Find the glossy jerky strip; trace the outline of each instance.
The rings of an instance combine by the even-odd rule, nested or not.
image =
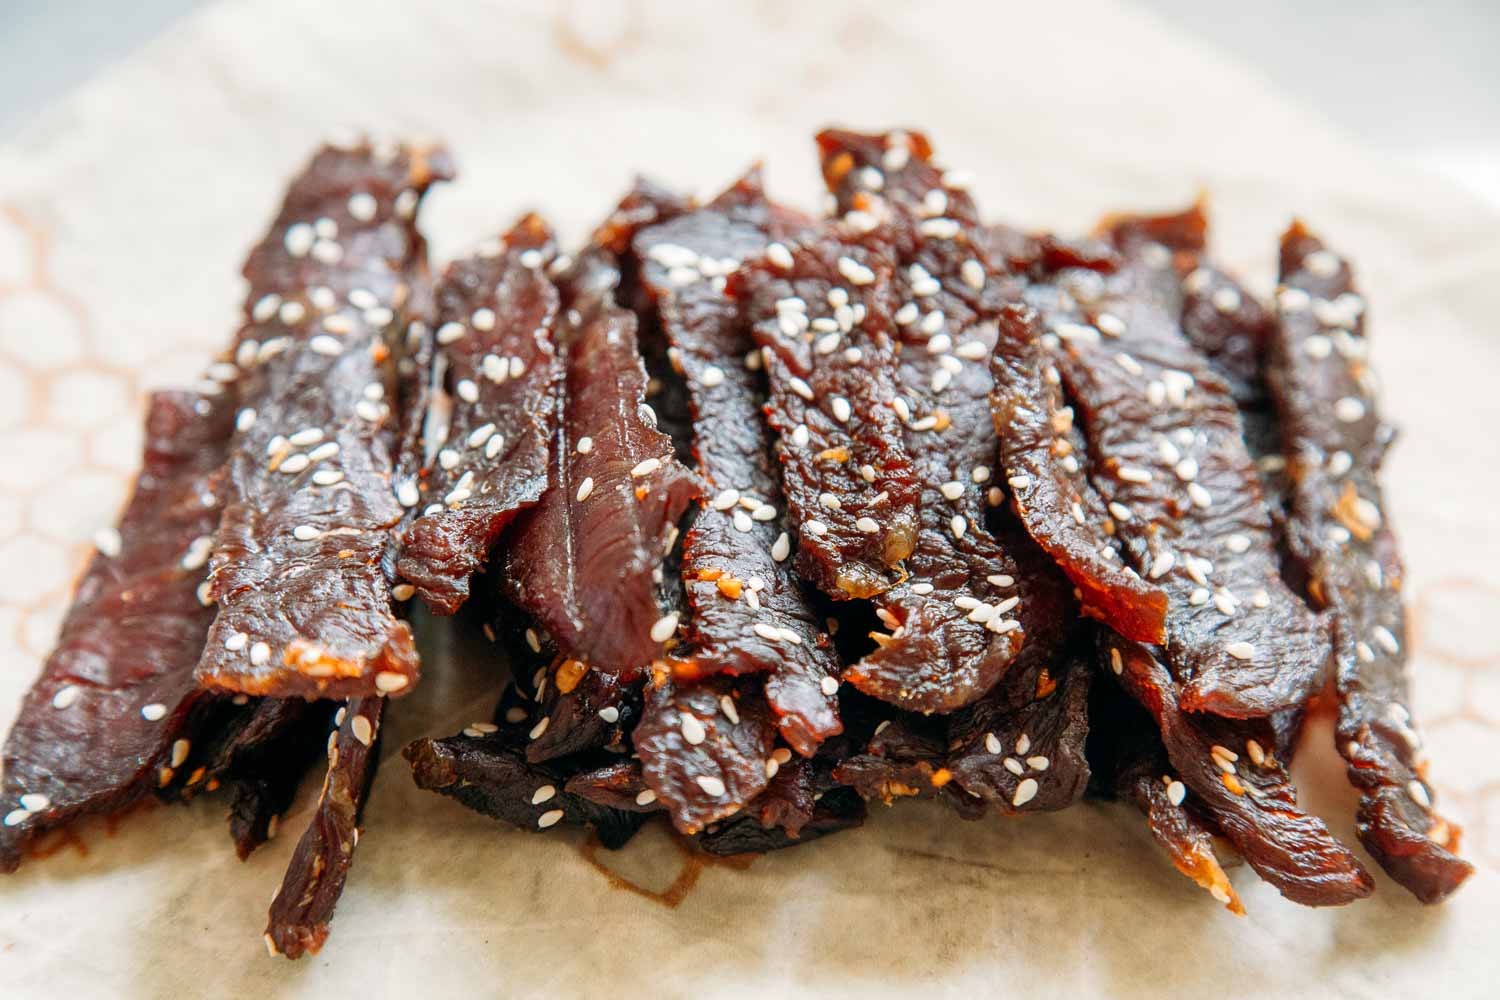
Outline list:
[[[889,806],[904,798],[939,799],[967,819],[977,819],[985,810],[984,800],[965,791],[953,779],[953,772],[946,767],[946,718],[939,716],[928,718],[916,715],[906,715],[880,723],[862,751],[847,756],[836,764],[832,773],[836,781],[854,789],[867,801],[879,801]]]
[[[972,200],[964,189],[944,185],[944,174],[930,160],[926,137],[903,132],[879,136],[828,130],[818,136],[825,178],[849,226],[884,224],[870,238],[892,238],[897,248],[895,331],[901,346],[895,378],[905,424],[905,442],[921,484],[917,545],[905,563],[909,577],[877,599],[892,636],[880,638],[879,648],[847,671],[846,677],[865,693],[913,711],[950,711],[978,699],[997,682],[1025,643],[1025,631],[1016,612],[1016,586],[996,586],[989,578],[1016,580],[1016,562],[986,529],[986,516],[996,476],[997,445],[988,402],[993,383],[988,364],[995,342],[994,314],[1020,291],[1017,278],[993,267],[987,257]],[[815,351],[841,349],[841,335],[835,331],[816,338]]]
[[[835,599],[867,598],[886,591],[903,577],[899,564],[911,554],[916,542],[919,489],[895,408],[895,348],[891,334],[891,279],[894,263],[888,251],[851,242],[842,231],[826,226],[768,248],[767,256],[736,273],[730,284],[747,309],[755,339],[761,346],[771,389],[766,416],[778,435],[777,450],[790,519],[796,525],[797,573]],[[840,332],[843,346],[830,353],[819,353],[817,336]]]
[[[711,823],[736,814],[766,787],[776,730],[762,695],[748,680],[736,682],[726,677],[709,678],[693,685],[676,685],[664,674],[648,686],[642,720],[631,735],[642,764],[644,781],[669,811],[676,829],[685,834],[694,834]]]
[[[1089,482],[1080,458],[1082,439],[1063,400],[1059,378],[1042,345],[1041,319],[1031,308],[1016,306],[1002,310],[998,318],[999,334],[991,364],[994,386],[991,398],[992,415],[1014,507],[1031,536],[1052,557],[1078,589],[1082,613],[1108,623],[1126,636],[1154,642],[1163,639],[1167,594],[1122,563],[1118,546],[1102,527],[1110,517],[1101,498]]]
[[[563,653],[606,672],[629,675],[647,666],[677,634],[677,615],[661,609],[654,580],[676,537],[678,521],[700,489],[697,478],[675,459],[670,439],[656,429],[654,414],[645,402],[646,374],[638,352],[635,315],[615,305],[613,293],[620,277],[611,260],[596,250],[585,257],[564,284],[566,314],[558,337],[568,360],[563,409],[553,447],[548,489],[539,503],[515,520],[507,552],[505,588],[513,601],[534,616],[551,635]]]
[[[762,416],[765,392],[759,357],[736,305],[724,293],[724,276],[799,221],[766,200],[758,171],[753,171],[703,209],[642,231],[634,241],[642,282],[653,298],[672,360],[687,386],[693,413],[693,448],[707,488],[683,544],[682,578],[692,615],[685,630],[691,652],[673,661],[680,682],[715,674],[766,673],[765,692],[783,737],[798,752],[809,756],[823,740],[841,731],[836,693],[838,665],[828,640],[793,576],[778,503],[782,492],[771,454],[772,435]]]
[[[277,896],[272,901],[265,938],[268,951],[294,959],[319,950],[328,934],[328,926],[343,888],[360,834],[359,821],[378,762],[379,734],[385,698],[352,698],[337,719],[337,728],[330,734],[327,773],[314,815],[293,854]]]
[[[739,815],[709,826],[697,837],[700,847],[710,854],[728,856],[782,849],[808,843],[834,833],[860,826],[866,815],[865,801],[855,790],[837,785],[824,761],[793,758],[779,768],[764,792]]]
[[[1175,271],[1138,255],[1086,300],[1084,288],[1063,286],[1063,295],[1088,305],[1069,310],[1063,300],[1045,307],[1051,350],[1069,397],[1076,401],[1088,451],[1090,481],[1107,505],[1105,529],[1119,538],[1125,559],[1140,575],[1162,587],[1169,599],[1164,643],[1174,675],[1181,682],[1184,709],[1251,718],[1302,704],[1324,681],[1329,652],[1327,628],[1283,582],[1272,527],[1255,468],[1247,452],[1237,409],[1225,384],[1181,336],[1176,317],[1181,301]]]
[[[555,254],[551,233],[539,217],[524,217],[496,248],[450,266],[437,288],[436,342],[451,408],[446,437],[424,479],[426,507],[406,534],[397,568],[402,579],[411,583],[434,611],[451,615],[469,595],[469,577],[482,567],[503,530],[522,508],[536,504],[547,485],[549,445],[554,437],[563,372],[552,341],[560,303],[558,292],[544,270]]]
[[[231,396],[165,391],[151,396],[146,423],[146,449],[134,491],[115,528],[102,533],[61,627],[58,641],[25,699],[5,743],[0,814],[0,871],[14,871],[27,847],[43,832],[64,826],[82,814],[114,812],[173,780],[173,761],[185,756],[199,736],[194,720],[218,699],[201,691],[192,675],[214,612],[200,600],[207,558],[221,508],[211,481],[226,452],[233,416]]]
[[[1189,715],[1178,708],[1180,696],[1168,672],[1144,647],[1110,634],[1100,646],[1106,669],[1118,677],[1129,695],[1149,711],[1158,724],[1170,762],[1191,796],[1257,872],[1289,899],[1310,906],[1341,905],[1371,894],[1375,883],[1356,857],[1332,836],[1321,821],[1299,809],[1295,788],[1271,749],[1275,737],[1265,720],[1226,719],[1206,714]]]
[[[251,290],[235,356],[245,362],[241,409],[227,471],[228,500],[214,551],[211,593],[220,608],[197,672],[201,684],[253,694],[312,697],[348,697],[409,691],[419,666],[409,626],[393,614],[390,584],[382,563],[403,510],[393,493],[399,419],[387,398],[399,390],[396,356],[403,348],[413,285],[426,279],[425,248],[412,220],[426,186],[451,174],[445,153],[417,148],[323,149],[291,186],[275,224],[245,265]]]
[[[1412,716],[1406,661],[1407,634],[1401,591],[1404,574],[1379,482],[1380,465],[1395,431],[1380,418],[1375,401],[1376,382],[1367,360],[1363,301],[1356,290],[1349,265],[1298,224],[1282,238],[1278,330],[1273,342],[1271,372],[1292,484],[1289,544],[1308,572],[1308,591],[1335,614],[1338,708],[1337,740],[1351,782],[1362,793],[1355,827],[1361,841],[1388,873],[1425,903],[1438,902],[1455,890],[1474,870],[1457,855],[1461,830],[1434,811],[1423,744]]]
[[[422,738],[406,747],[402,754],[411,765],[417,786],[453,798],[470,809],[530,832],[545,830],[559,824],[593,827],[606,847],[619,848],[641,827],[646,817],[640,813],[603,806],[564,789],[568,775],[556,767],[528,764],[516,734],[503,728],[499,732],[464,734],[438,740]]]

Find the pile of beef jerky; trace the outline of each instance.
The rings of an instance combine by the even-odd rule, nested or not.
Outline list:
[[[616,847],[658,812],[709,853],[785,848],[860,824],[869,801],[935,797],[967,819],[1061,809],[1089,794],[1132,802],[1173,864],[1234,912],[1242,907],[1214,852],[1225,842],[1290,900],[1334,906],[1371,894],[1372,876],[1298,801],[1286,769],[1311,699],[1336,692],[1338,749],[1361,796],[1355,828],[1369,855],[1423,902],[1441,901],[1469,875],[1456,827],[1436,814],[1409,702],[1399,559],[1377,476],[1393,431],[1380,419],[1352,269],[1299,224],[1284,234],[1275,304],[1263,305],[1207,255],[1205,214],[1107,218],[1088,240],[1029,234],[983,220],[960,175],[937,167],[921,134],[828,131],[817,137],[832,214],[817,220],[766,199],[757,170],[702,206],[640,181],[576,257],[533,215],[434,279],[414,220],[425,189],[453,173],[443,150],[368,143],[322,150],[291,186],[273,227],[248,258],[245,323],[197,387],[151,397],[142,472],[117,528],[102,534],[54,649],[4,746],[0,867],[12,871],[37,837],[87,813],[113,813],[150,794],[172,802],[230,786],[230,830],[241,858],[271,836],[308,766],[327,748],[324,788],[270,911],[267,947],[291,958],[320,947],[352,858],[386,709],[420,678],[408,609],[417,596],[436,614],[478,614],[513,676],[492,721],[404,748],[418,784],[526,830],[582,824]]]

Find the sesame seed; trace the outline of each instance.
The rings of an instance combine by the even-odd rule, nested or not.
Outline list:
[[[244,649],[248,644],[249,638],[246,633],[240,631],[232,634],[225,640],[224,645],[225,649],[232,652],[237,652]]]
[[[1318,250],[1307,255],[1302,262],[1302,266],[1317,277],[1330,278],[1338,274],[1341,262],[1338,256],[1326,250]]]
[[[140,713],[142,717],[148,721],[158,721],[165,717],[167,713],[167,709],[165,705],[161,703],[149,703],[141,708]]]
[[[954,515],[950,520],[950,530],[956,538],[962,538],[966,532],[967,526],[967,520],[961,515]]]
[[[17,808],[7,813],[3,820],[3,824],[8,827],[14,827],[19,825],[29,819],[32,815],[30,811],[24,808]]]
[[[1012,773],[1018,776],[1024,774],[1025,769],[1020,761],[1012,757],[1006,757],[1002,763],[1005,768]]]
[[[1334,405],[1334,415],[1340,422],[1347,423],[1357,422],[1365,416],[1366,408],[1362,400],[1352,396],[1340,398]]]
[[[466,445],[471,448],[477,447],[485,443],[495,433],[496,429],[494,423],[486,423],[472,430],[466,438]]]
[[[1390,630],[1383,626],[1376,626],[1371,632],[1372,638],[1389,654],[1394,656],[1399,653],[1400,647],[1396,638]]]
[[[780,243],[771,243],[766,248],[766,256],[769,261],[778,268],[783,270],[790,269],[794,263],[793,257],[787,247]]]
[[[1152,476],[1150,472],[1142,468],[1131,466],[1120,466],[1117,470],[1117,476],[1123,481],[1141,484],[1152,482]]]
[[[550,723],[550,716],[545,716],[529,731],[529,739],[535,740],[541,737],[546,731]]]
[[[1050,766],[1050,760],[1048,757],[1039,755],[1026,758],[1026,762],[1029,767],[1039,771],[1046,771]]]
[[[1037,781],[1031,778],[1024,778],[1017,786],[1012,801],[1013,806],[1020,807],[1033,799],[1037,795],[1039,788]]]
[[[313,228],[306,223],[299,222],[288,227],[283,239],[284,247],[291,256],[299,258],[307,255],[312,248],[316,239],[316,234]]]
[[[876,277],[872,270],[849,257],[844,256],[839,258],[837,266],[840,274],[853,285],[861,286],[873,283]]]
[[[613,724],[619,720],[620,714],[619,709],[614,706],[607,706],[600,709],[597,713],[601,720],[609,724]]]
[[[52,705],[55,709],[64,710],[76,703],[81,694],[81,689],[74,685],[65,685],[57,690],[52,699]]]
[[[847,399],[840,397],[834,397],[831,402],[831,407],[833,415],[838,422],[845,423],[850,419],[852,413],[850,404]]]
[[[811,400],[815,398],[815,393],[807,382],[801,378],[793,375],[789,380],[789,385],[796,394],[806,400]]]
[[[552,809],[542,814],[537,821],[537,825],[539,829],[546,829],[556,824],[564,818],[564,810],[560,809]]]
[[[787,532],[782,532],[773,544],[771,551],[774,560],[778,563],[782,562],[787,558],[790,553],[790,541]]]
[[[726,791],[726,786],[720,778],[709,775],[700,775],[694,779],[705,794],[715,797],[723,796]]]
[[[323,532],[315,527],[308,525],[298,525],[293,530],[293,535],[297,540],[306,541],[314,540],[322,536]]]
[[[920,331],[933,336],[933,340],[938,346],[935,350],[930,342],[928,346],[929,353],[941,353],[949,348],[952,342],[950,337],[940,333],[946,323],[946,317],[944,311],[935,309],[927,313],[923,318],[919,326]]]
[[[656,642],[665,642],[675,633],[679,619],[678,614],[674,612],[663,616],[654,623],[650,630],[650,638]]]
[[[1117,676],[1123,673],[1123,660],[1120,651],[1116,648],[1110,648],[1111,669]]]
[[[907,302],[897,310],[893,317],[899,325],[906,326],[916,322],[919,317],[920,310],[915,302]]]
[[[1187,791],[1185,785],[1180,781],[1174,780],[1168,783],[1166,791],[1167,797],[1170,803],[1175,806],[1180,806],[1185,799]]]
[[[640,478],[648,475],[656,471],[660,468],[661,464],[660,460],[656,458],[649,458],[640,462],[631,469],[630,474],[632,478]]]
[[[979,261],[970,258],[962,264],[960,270],[963,281],[972,289],[976,291],[982,290],[985,284],[985,272]]]
[[[383,694],[388,694],[403,689],[408,686],[410,680],[406,675],[391,671],[379,671],[375,677],[375,684],[377,691]]]
[[[701,721],[694,715],[683,712],[680,726],[683,737],[688,744],[696,746],[704,742],[707,735],[706,730]]]
[[[1175,555],[1170,551],[1162,551],[1154,558],[1148,570],[1148,576],[1152,579],[1157,579],[1169,572],[1175,563]]]
[[[1235,659],[1244,660],[1248,660],[1253,658],[1255,654],[1254,646],[1248,642],[1243,641],[1231,642],[1225,646],[1225,652]]]
[[[1113,314],[1106,312],[1095,317],[1094,324],[1103,334],[1112,337],[1122,337],[1127,331],[1126,324],[1118,317]]]
[[[1249,739],[1246,744],[1246,750],[1248,755],[1254,764],[1260,766],[1265,763],[1266,757],[1264,750],[1260,744],[1254,739]]]
[[[815,536],[821,536],[827,533],[827,526],[821,521],[814,519],[805,521],[803,527],[806,532]]]
[[[463,325],[457,322],[451,321],[440,326],[435,335],[437,343],[441,345],[451,344],[466,336],[467,330]]]
[[[1241,307],[1241,297],[1235,289],[1226,286],[1218,289],[1213,292],[1210,300],[1215,310],[1223,314],[1230,314]]]
[[[1031,478],[1027,475],[1016,475],[1008,478],[1007,482],[1013,490],[1026,490],[1031,484]]]
[[[19,802],[22,808],[32,813],[37,813],[46,810],[51,804],[50,797],[42,793],[29,793],[19,796]]]
[[[1204,487],[1194,481],[1188,485],[1187,490],[1190,499],[1194,505],[1205,510],[1212,505],[1212,497]]]
[[[1131,520],[1133,516],[1129,508],[1122,504],[1117,502],[1109,502],[1108,509],[1113,517],[1118,520],[1123,522]]]
[[[792,434],[792,440],[795,445],[799,447],[805,447],[809,442],[810,438],[810,434],[806,426],[799,424],[794,430]]]
[[[840,685],[838,680],[831,676],[825,676],[820,683],[820,688],[824,694],[831,697],[837,694]]]

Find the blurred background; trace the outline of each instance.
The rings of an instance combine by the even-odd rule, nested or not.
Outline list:
[[[1500,3],[1495,0],[1369,0],[1314,4],[1301,0],[1265,0],[1252,4],[1202,2],[1198,0],[1126,0],[1232,56],[1299,103],[1309,106],[1369,148],[1441,174],[1500,206],[1500,64],[1493,52],[1500,35]],[[0,0],[0,143],[52,100],[163,32],[206,0]]]

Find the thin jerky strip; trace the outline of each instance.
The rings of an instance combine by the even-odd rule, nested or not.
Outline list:
[[[234,421],[231,396],[165,391],[150,397],[143,464],[130,500],[115,527],[101,533],[54,647],[23,703],[5,743],[0,808],[0,871],[15,871],[27,846],[45,831],[62,827],[83,814],[115,812],[155,789],[169,785],[200,732],[196,722],[218,699],[199,690],[192,673],[214,613],[201,599],[206,563],[221,509],[212,478],[223,460]]]
[[[978,818],[985,810],[984,800],[965,791],[953,779],[953,773],[946,766],[946,718],[939,716],[927,717],[910,714],[881,722],[862,751],[847,756],[836,764],[832,773],[836,781],[854,789],[867,801],[880,801],[888,806],[903,798],[940,799],[968,820]]]
[[[771,434],[762,417],[765,394],[760,360],[736,306],[724,293],[725,274],[764,250],[769,240],[799,221],[767,201],[756,169],[700,211],[642,231],[633,242],[643,284],[653,298],[673,362],[685,381],[693,412],[693,448],[707,488],[683,544],[682,577],[692,615],[685,630],[691,652],[673,659],[679,681],[717,674],[767,673],[766,695],[783,737],[798,752],[809,756],[823,740],[842,731],[836,695],[838,666],[830,644],[793,576],[777,503],[782,491],[771,457]]]
[[[412,284],[425,280],[425,247],[412,222],[421,195],[432,182],[452,174],[442,150],[361,147],[348,150],[325,148],[290,187],[277,222],[246,263],[249,321],[239,334],[236,356],[246,362],[240,414],[227,471],[228,499],[214,553],[211,592],[220,609],[197,672],[201,684],[248,693],[312,698],[408,692],[420,668],[409,626],[393,614],[391,590],[382,562],[401,513],[392,482],[399,429],[387,397],[398,390],[396,357],[403,348]]]
[[[851,228],[886,221],[871,237],[894,239],[897,257],[895,326],[901,346],[896,376],[907,447],[921,483],[917,545],[905,564],[909,577],[878,598],[882,617],[894,634],[879,638],[879,648],[847,671],[848,679],[866,693],[913,711],[950,711],[980,698],[1012,663],[1025,640],[1014,584],[998,587],[992,579],[1016,580],[1016,563],[985,527],[997,448],[988,401],[993,384],[988,365],[995,341],[994,314],[1020,290],[1015,277],[992,268],[981,245],[976,209],[965,190],[944,185],[944,174],[930,161],[930,146],[921,134],[895,133],[879,136],[827,130],[818,136],[825,178]],[[843,345],[837,331],[817,336],[815,350],[833,352]]]
[[[852,789],[837,785],[825,761],[794,758],[781,766],[763,793],[739,815],[707,827],[697,838],[700,847],[711,855],[728,856],[782,849],[812,842],[825,836],[861,825],[866,815],[865,801]]]
[[[656,576],[678,533],[677,522],[700,489],[697,478],[675,459],[670,439],[655,428],[654,414],[645,400],[646,375],[638,352],[635,315],[616,306],[612,293],[620,278],[611,259],[597,250],[585,256],[565,282],[566,314],[558,337],[568,358],[563,413],[553,445],[548,489],[539,503],[515,520],[507,553],[506,593],[544,626],[565,654],[611,674],[631,674],[647,666],[677,634],[678,615],[663,612],[656,593]]]
[[[779,435],[777,446],[788,509],[797,528],[797,573],[835,599],[868,598],[889,589],[902,578],[899,564],[911,554],[916,542],[919,487],[902,436],[894,390],[895,348],[891,338],[891,277],[894,264],[888,252],[851,242],[838,229],[824,227],[769,247],[766,256],[736,273],[730,283],[748,311],[770,381],[767,419]],[[819,353],[817,337],[838,332],[843,346],[831,353]]]
[[[1049,344],[1068,395],[1076,401],[1088,448],[1090,481],[1107,505],[1105,529],[1119,537],[1126,558],[1140,575],[1162,587],[1169,599],[1164,644],[1175,676],[1181,682],[1184,709],[1251,718],[1302,704],[1324,682],[1329,653],[1328,629],[1283,582],[1272,528],[1255,468],[1247,452],[1237,409],[1226,385],[1182,337],[1177,320],[1181,292],[1175,272],[1145,253],[1134,257],[1079,309],[1068,309],[1065,299],[1045,311]],[[1066,297],[1083,302],[1084,290],[1076,287]]]
[[[607,848],[621,847],[647,819],[642,813],[601,805],[564,789],[570,775],[556,767],[528,764],[516,733],[503,729],[491,733],[477,731],[438,740],[424,738],[405,747],[402,754],[411,765],[417,786],[453,798],[470,809],[528,831],[541,831],[560,824],[592,827]]]
[[[1083,613],[1106,622],[1128,637],[1157,642],[1164,636],[1167,594],[1122,563],[1117,545],[1101,526],[1109,519],[1101,500],[1088,481],[1075,440],[1080,442],[1070,408],[1063,404],[1060,380],[1043,347],[1040,317],[1029,307],[1015,306],[1002,310],[998,318],[999,335],[991,364],[994,386],[990,406],[1015,510],[1032,537],[1056,562],[1077,588]]]
[[[336,729],[329,735],[328,770],[314,815],[294,852],[279,891],[271,904],[265,941],[269,952],[295,959],[306,953],[317,953],[327,936],[329,923],[343,888],[360,834],[358,823],[377,767],[380,726],[386,700],[378,697],[353,699],[339,712]]]
[[[677,686],[663,672],[647,690],[642,720],[631,735],[641,760],[645,782],[668,809],[678,831],[693,835],[710,823],[736,814],[766,787],[776,731],[761,693],[743,681],[738,683],[727,677],[710,678],[689,686]]]
[[[551,233],[538,216],[524,217],[494,249],[449,266],[436,290],[437,309],[435,338],[448,397],[453,401],[447,436],[424,480],[428,504],[406,534],[397,569],[436,613],[451,614],[468,598],[470,576],[481,568],[502,531],[522,508],[536,504],[547,485],[548,460],[563,372],[552,341],[560,295],[543,270],[555,254]],[[402,502],[417,505],[417,493],[403,485]]]
[[[1356,857],[1332,836],[1321,821],[1299,809],[1295,790],[1282,764],[1269,749],[1274,739],[1270,726],[1262,720],[1226,719],[1207,714],[1189,715],[1178,708],[1180,696],[1168,672],[1145,647],[1110,634],[1100,647],[1107,669],[1120,680],[1126,691],[1156,719],[1171,763],[1187,789],[1257,873],[1289,899],[1310,906],[1341,905],[1371,894],[1375,883]]]
[[[1389,874],[1425,903],[1438,902],[1454,891],[1474,869],[1457,855],[1461,829],[1435,812],[1423,744],[1412,716],[1406,661],[1407,636],[1401,590],[1404,574],[1379,482],[1379,469],[1394,432],[1375,409],[1376,382],[1367,361],[1363,300],[1356,291],[1350,266],[1299,224],[1294,224],[1282,239],[1279,323],[1271,353],[1271,375],[1292,484],[1289,544],[1307,570],[1309,592],[1335,615],[1339,710],[1337,737],[1351,783],[1362,792],[1355,828],[1362,843]]]

